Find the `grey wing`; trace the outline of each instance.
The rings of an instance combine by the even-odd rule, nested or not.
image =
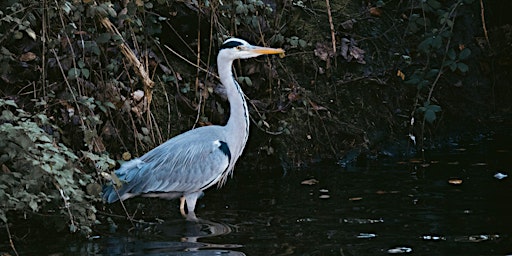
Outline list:
[[[193,192],[203,190],[218,182],[223,173],[228,169],[231,155],[228,147],[226,143],[219,139],[213,139],[221,136],[214,136],[215,133],[213,129],[205,129],[199,128],[178,136],[157,147],[141,157],[131,161],[122,166],[115,174],[126,183],[119,191],[121,196],[126,193],[137,194],[156,192]]]

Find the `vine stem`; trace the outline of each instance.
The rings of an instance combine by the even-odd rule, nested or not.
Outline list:
[[[14,243],[12,239],[12,235],[11,235],[8,223],[5,223],[6,229],[8,235],[9,243],[11,248],[14,252],[16,256],[20,256],[19,255],[15,247]]]
[[[430,104],[433,92],[440,78],[443,73],[443,68],[449,49],[452,37],[449,37],[445,47],[443,58],[441,62],[441,68],[439,68],[439,72],[438,72],[436,77],[431,86],[427,97],[427,103]],[[424,115],[421,126],[421,131],[420,142],[422,152],[424,151],[423,144],[423,140],[424,136],[423,136],[425,129],[426,119]],[[457,3],[451,12],[449,17],[453,15],[453,22],[451,26],[450,27],[450,32],[452,35],[454,27],[455,23],[455,14],[456,10],[459,5],[458,3]]]
[[[433,82],[428,95],[427,100],[430,104],[430,100],[432,96],[434,90],[440,78],[443,73],[443,66],[445,62],[447,54],[448,53],[451,41],[451,37],[449,37],[445,47],[445,50],[441,64],[441,68],[440,68],[438,73],[434,81]],[[453,19],[453,23],[450,29],[450,33],[453,33],[453,30],[455,22],[455,16]]]

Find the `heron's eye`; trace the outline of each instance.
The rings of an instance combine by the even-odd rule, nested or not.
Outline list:
[[[240,51],[242,50],[242,46],[236,46],[236,49]]]

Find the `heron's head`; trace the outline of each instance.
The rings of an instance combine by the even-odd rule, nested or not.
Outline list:
[[[280,48],[272,48],[256,46],[250,44],[244,40],[236,38],[230,38],[225,41],[220,48],[219,57],[228,59],[232,60],[237,59],[245,59],[260,56],[258,55],[273,54],[283,54],[284,50]]]

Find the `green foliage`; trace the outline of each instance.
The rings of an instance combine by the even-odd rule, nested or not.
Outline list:
[[[427,102],[425,102],[423,106],[418,108],[418,112],[424,113],[423,114],[424,118],[427,122],[432,123],[436,120],[436,113],[441,111],[441,107],[437,105],[432,105]]]
[[[457,72],[461,74],[466,74],[469,70],[469,66],[463,62],[471,55],[471,49],[463,47],[459,52],[452,44],[453,32],[455,24],[456,12],[459,7],[472,1],[458,0],[447,8],[445,3],[434,0],[426,0],[420,2],[421,12],[414,13],[409,17],[409,21],[406,32],[410,35],[421,34],[421,38],[417,46],[417,55],[413,57],[407,56],[409,60],[416,59],[416,62],[408,62],[409,65],[415,67],[405,81],[405,84],[416,86],[417,91],[415,103],[425,102],[423,106],[414,105],[416,111],[412,112],[422,116],[421,131],[422,135],[425,128],[425,122],[432,123],[437,119],[437,114],[442,111],[441,106],[430,104],[437,84],[441,76],[446,72]],[[423,141],[420,135],[420,141]],[[461,48],[460,44],[456,45]]]
[[[452,72],[458,71],[462,73],[465,73],[469,71],[469,67],[464,63],[462,61],[467,59],[471,54],[471,50],[469,48],[465,48],[457,54],[455,50],[454,49],[450,49],[447,53],[447,59],[443,64],[444,67],[448,67]]]
[[[0,219],[6,223],[8,222],[8,213],[12,211],[20,213],[29,212],[37,212],[50,215],[57,214],[63,216],[63,224],[67,223],[70,231],[74,232],[79,230],[86,234],[91,232],[91,225],[96,222],[94,202],[98,200],[96,196],[87,194],[84,189],[87,185],[95,183],[94,176],[83,171],[84,165],[73,151],[61,143],[57,142],[55,137],[49,134],[46,130],[56,130],[57,128],[48,122],[48,117],[40,113],[32,114],[20,109],[14,101],[0,99],[0,108],[2,112],[0,119],[0,165],[2,169],[0,176]],[[106,156],[87,153],[86,158],[96,163],[102,168],[114,163]]]
[[[303,49],[306,48],[307,44],[307,42],[305,40],[301,39],[300,38],[296,36],[292,36],[292,37],[286,39],[286,42],[289,43],[292,48],[299,48]]]

